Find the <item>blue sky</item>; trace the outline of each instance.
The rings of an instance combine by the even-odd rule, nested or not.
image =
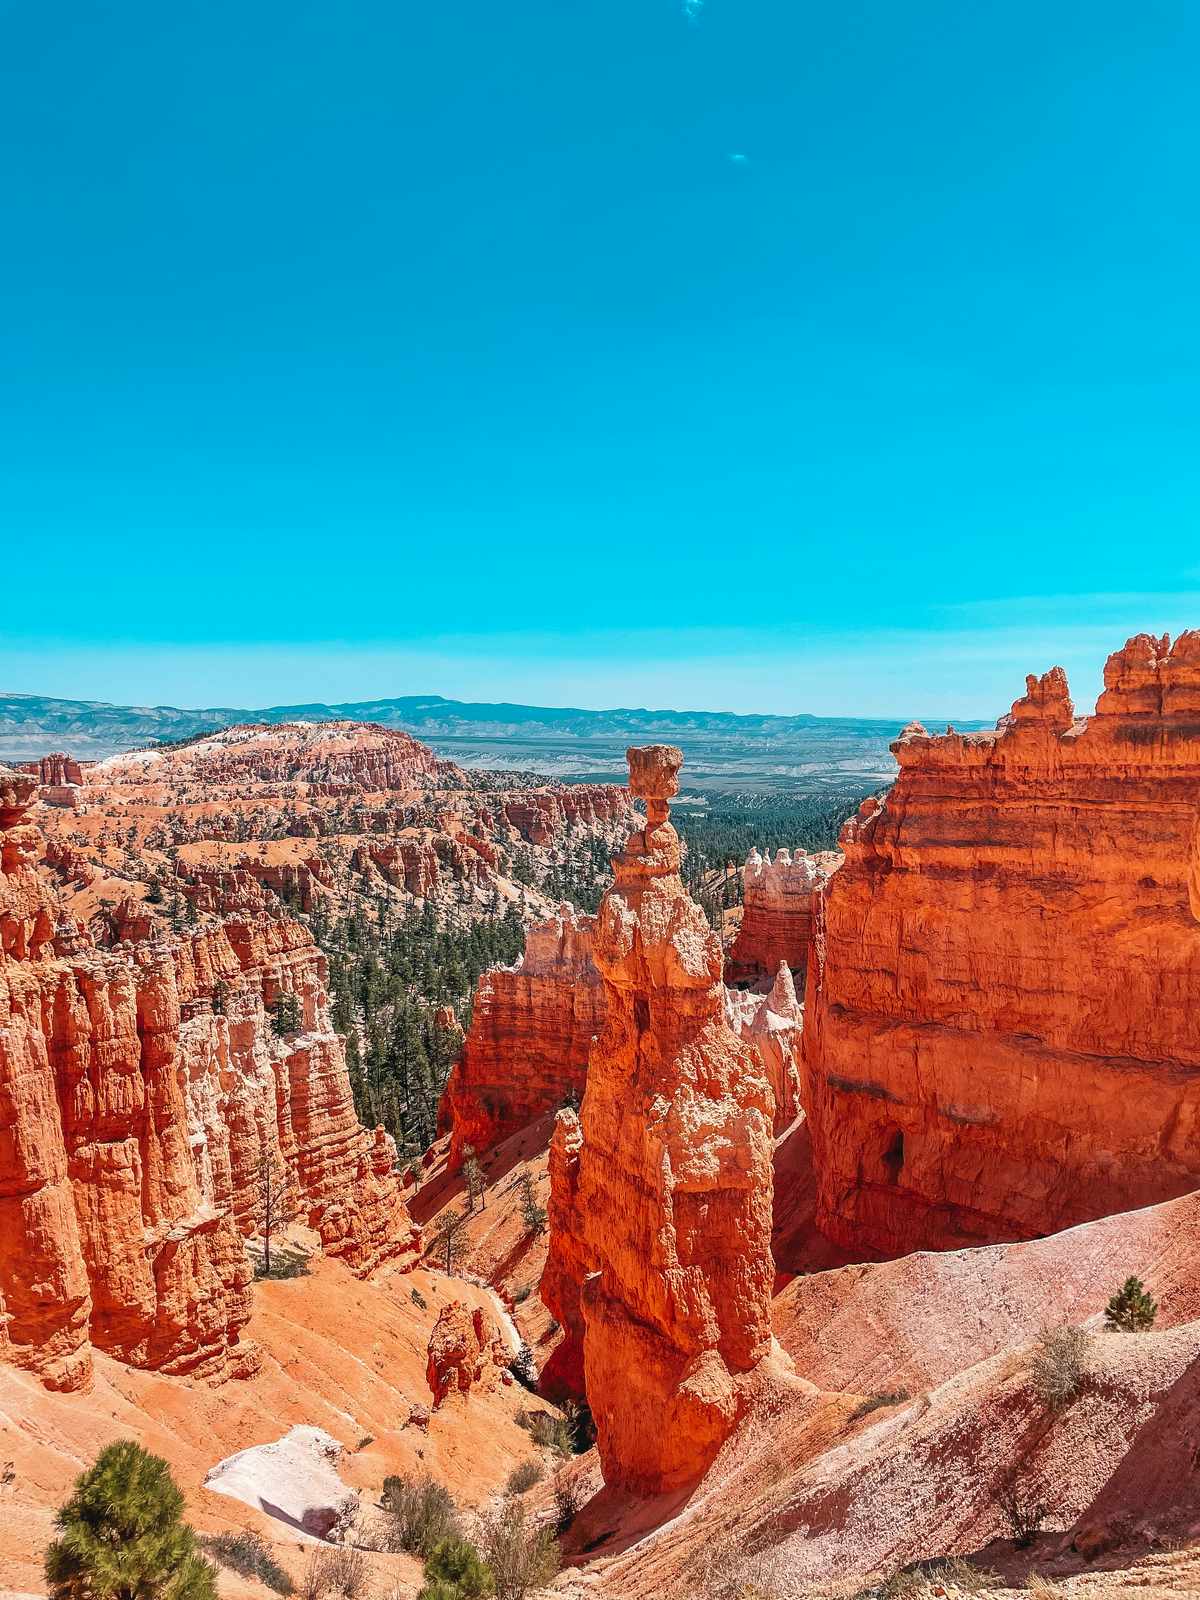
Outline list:
[[[1066,664],[1081,703],[1095,694],[1102,657],[1132,630],[1200,624],[1200,251],[1196,5],[862,0],[520,0],[514,4],[239,2],[36,6],[0,1],[0,542],[0,689],[146,702],[254,704],[423,692],[584,705],[642,704],[827,713],[989,715],[1006,708],[1028,671]]]

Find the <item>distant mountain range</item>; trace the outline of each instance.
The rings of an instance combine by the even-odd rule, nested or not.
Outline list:
[[[86,760],[235,724],[344,720],[375,722],[405,730],[467,766],[520,767],[567,779],[620,777],[624,771],[623,751],[626,743],[671,742],[684,748],[688,780],[749,787],[821,786],[835,780],[871,781],[890,777],[895,767],[887,747],[899,730],[900,720],[776,716],[636,708],[600,710],[454,701],[438,696],[412,696],[330,705],[322,703],[261,708],[133,706],[0,693],[0,761],[25,761],[57,749]],[[976,721],[962,727],[987,726]]]

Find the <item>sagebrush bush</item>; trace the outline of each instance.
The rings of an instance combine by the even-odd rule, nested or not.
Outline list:
[[[362,1551],[352,1547],[339,1546],[319,1549],[310,1556],[301,1584],[301,1600],[321,1600],[327,1596],[341,1596],[345,1600],[359,1600],[366,1592],[369,1575],[366,1559]]]
[[[276,1560],[270,1548],[260,1535],[250,1530],[203,1537],[201,1542],[207,1552],[222,1565],[244,1577],[257,1579],[283,1597],[292,1595],[295,1587],[290,1577]]]
[[[507,1481],[506,1492],[511,1495],[521,1495],[541,1481],[545,1475],[542,1463],[535,1458],[530,1458],[513,1469]]]
[[[1000,1506],[1007,1522],[1013,1541],[1018,1548],[1027,1548],[1040,1531],[1048,1513],[1048,1507],[1029,1494],[1012,1485],[1000,1497]]]
[[[1064,1410],[1080,1391],[1086,1374],[1087,1334],[1079,1327],[1063,1326],[1056,1328],[1045,1328],[1039,1333],[1029,1363],[1030,1378],[1034,1390],[1046,1406],[1055,1411]]]
[[[395,1547],[426,1558],[438,1543],[458,1536],[459,1532],[455,1503],[448,1490],[429,1475],[423,1474],[418,1476],[396,1475],[385,1477],[381,1499],[384,1510],[389,1517],[391,1541]]]
[[[559,1552],[557,1542],[549,1530],[534,1523],[519,1500],[504,1501],[500,1510],[480,1519],[480,1550],[491,1574],[496,1600],[524,1600],[535,1589],[550,1582],[559,1569]]]

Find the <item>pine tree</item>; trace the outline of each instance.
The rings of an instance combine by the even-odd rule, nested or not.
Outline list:
[[[215,1570],[200,1555],[194,1530],[181,1519],[184,1497],[174,1482],[165,1461],[146,1452],[133,1441],[123,1440],[105,1447],[92,1467],[77,1479],[72,1497],[59,1509],[55,1521],[60,1535],[45,1552],[45,1574],[52,1600],[216,1600]]]
[[[1105,1309],[1106,1331],[1140,1332],[1149,1330],[1153,1325],[1157,1311],[1157,1304],[1145,1290],[1141,1280],[1131,1274],[1118,1292],[1111,1297]]]

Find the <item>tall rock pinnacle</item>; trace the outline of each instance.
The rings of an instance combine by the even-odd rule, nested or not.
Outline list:
[[[736,1037],[724,1015],[721,943],[680,881],[680,841],[669,821],[669,799],[677,792],[681,753],[668,745],[629,749],[630,791],[646,805],[646,821],[614,860],[615,882],[600,905],[595,934],[595,960],[603,981],[606,1021],[593,1047],[581,1111],[577,1190],[567,1210],[582,1235],[576,1258],[590,1270],[581,1291],[585,1380],[606,1481],[647,1494],[690,1484],[705,1471],[740,1414],[739,1377],[754,1368],[770,1347],[772,1094],[757,1053]]]

